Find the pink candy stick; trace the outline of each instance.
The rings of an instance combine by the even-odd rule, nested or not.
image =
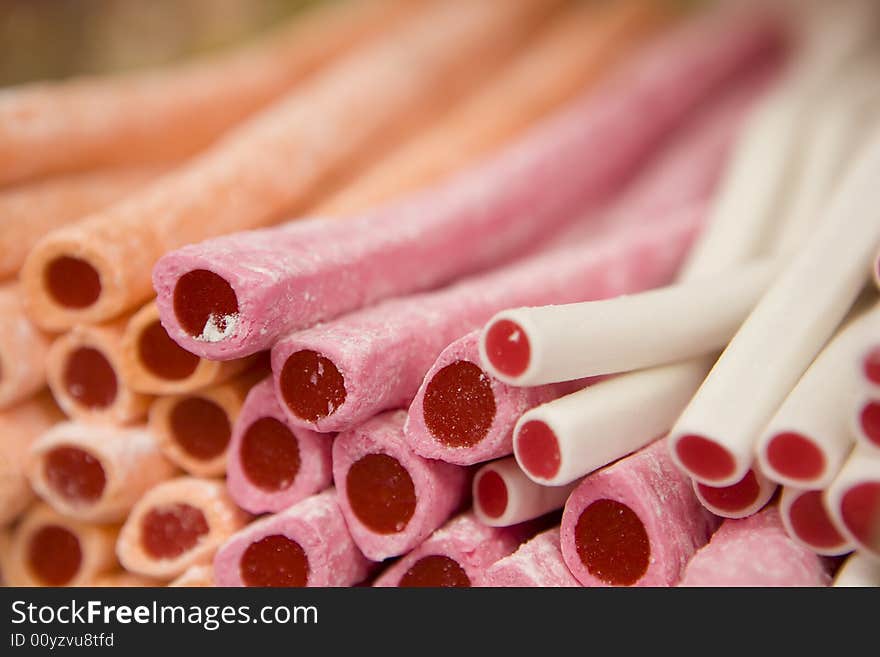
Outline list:
[[[386,570],[373,584],[377,587],[469,587],[478,583],[489,566],[515,551],[523,538],[522,528],[494,528],[483,525],[469,512],[455,518],[436,531],[419,546]]]
[[[736,586],[779,587],[828,586],[830,577],[821,558],[795,542],[786,533],[776,506],[771,506],[759,513],[744,519],[726,520],[712,538],[710,543],[696,553],[687,566],[680,586],[701,587]]]
[[[560,530],[558,526],[539,534],[519,547],[516,552],[494,563],[479,581],[479,586],[492,587],[577,587],[582,586],[570,572],[564,561],[560,547]]]
[[[271,377],[251,388],[234,427],[228,456],[227,485],[230,495],[239,506],[252,513],[278,512],[315,493],[328,488],[332,483],[331,453],[333,436],[318,434],[309,430],[289,426],[285,414],[277,402]]]
[[[392,296],[434,287],[455,277],[489,268],[523,253],[573,219],[577,211],[596,207],[616,193],[663,137],[686,120],[706,98],[780,47],[780,34],[775,24],[762,15],[721,11],[691,22],[649,47],[605,87],[578,100],[484,164],[416,197],[354,220],[299,222],[278,228],[218,238],[172,252],[159,261],[152,275],[162,321],[172,339],[188,350],[208,359],[229,360],[268,348],[282,335]],[[205,326],[183,326],[175,312],[175,296],[185,299],[188,312],[205,318]]]
[[[232,536],[219,550],[214,559],[214,578],[217,586],[247,586],[332,587],[351,586],[364,580],[370,572],[371,564],[359,551],[351,538],[338,505],[335,490],[330,490],[308,498],[280,513],[266,517],[251,524]]]
[[[340,434],[334,442],[332,455],[334,481],[339,493],[339,503],[354,540],[365,555],[376,561],[403,554],[418,545],[460,508],[469,494],[470,476],[465,468],[421,457],[413,453],[403,438],[404,410],[379,415],[360,426]]]
[[[584,387],[588,382],[580,381],[534,387],[511,387],[482,370],[479,352],[479,331],[474,331],[454,342],[442,352],[426,375],[409,409],[405,430],[406,441],[418,455],[461,465],[471,465],[513,453],[513,429],[518,419],[526,410]]]
[[[678,582],[689,559],[707,541],[718,521],[702,507],[693,492],[690,481],[676,469],[668,455],[665,438],[587,477],[570,496],[564,510],[561,527],[561,548],[565,561],[575,578],[586,586],[672,586]]]

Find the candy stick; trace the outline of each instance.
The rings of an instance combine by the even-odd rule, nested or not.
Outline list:
[[[689,559],[707,541],[716,524],[714,518],[699,504],[686,477],[676,470],[668,456],[664,439],[584,479],[570,496],[565,506],[561,527],[561,548],[566,563],[577,580],[587,586],[671,586],[678,582]]]
[[[149,161],[190,154],[211,142],[227,129],[285,92],[288,88],[331,59],[387,29],[387,24],[408,12],[407,3],[395,1],[359,1],[340,3],[311,12],[262,42],[243,49],[152,72],[109,78],[83,78],[60,83],[36,84],[7,92],[0,104],[0,184],[42,175],[105,165]]]
[[[405,429],[406,440],[414,451],[425,458],[434,458],[461,465],[480,463],[512,453],[513,429],[517,419],[528,409],[582,387],[588,383],[584,381],[531,388],[514,388],[493,378],[481,369],[478,348],[479,332],[472,332],[452,343],[442,351],[426,375],[409,409]]]
[[[833,583],[833,587],[880,587],[880,562],[865,555],[857,553],[849,557],[840,568]]]
[[[48,394],[44,393],[27,402],[5,411],[0,412],[0,467],[0,527],[12,522],[30,503],[34,497],[23,466],[28,460],[31,446],[36,439],[53,425],[62,419],[63,415]]]
[[[49,346],[49,341],[26,317],[23,310],[18,286],[14,283],[0,284],[0,409],[6,408],[34,394],[44,386],[46,381],[44,363]]]
[[[33,444],[27,468],[28,477],[36,493],[52,507],[67,516],[88,522],[115,522],[124,520],[135,503],[150,488],[172,476],[174,468],[163,456],[153,434],[141,428],[125,429],[67,422],[57,425],[43,435]]]
[[[519,547],[514,553],[495,562],[478,581],[478,586],[491,587],[580,587],[581,585],[570,572],[564,561],[560,547],[560,530],[558,526],[539,534]]]
[[[200,477],[223,476],[226,471],[227,452],[231,439],[232,431],[249,391],[267,374],[263,367],[255,367],[231,381],[191,393],[159,398],[152,404],[149,414],[149,425],[158,442],[159,447],[169,460],[189,474]]]
[[[172,338],[191,352],[218,360],[240,357],[269,347],[283,334],[393,296],[434,287],[455,277],[490,267],[534,248],[535,243],[575,218],[574,210],[594,208],[614,194],[662,136],[686,119],[695,107],[720,86],[753,66],[778,44],[778,35],[764,18],[753,15],[733,19],[725,11],[687,25],[645,52],[600,90],[574,102],[490,160],[435,189],[398,204],[346,222],[318,221],[213,240],[165,255],[153,272],[162,320]],[[644,105],[654,105],[653,121],[641,120]],[[590,155],[598,151],[605,155],[597,161]]]
[[[180,576],[189,566],[209,562],[217,548],[246,523],[246,516],[229,498],[221,481],[181,477],[161,483],[146,493],[135,505],[122,528],[117,542],[116,551],[121,564],[128,570],[138,574],[167,580]]]
[[[383,414],[337,436],[332,449],[333,476],[341,509],[354,540],[365,556],[376,561],[406,553],[424,540],[462,506],[470,491],[470,476],[465,468],[434,460],[425,459],[413,453],[402,436],[406,412],[398,411]]]
[[[254,357],[222,362],[202,359],[184,350],[171,339],[160,323],[158,309],[155,302],[151,302],[134,314],[128,322],[122,337],[122,349],[124,378],[135,391],[146,394],[169,395],[186,393],[213,385],[224,383],[254,365]]]
[[[873,395],[867,396],[862,395],[856,404],[850,418],[850,424],[859,444],[869,449],[880,450],[880,402]]]
[[[837,334],[815,359],[785,399],[763,432],[756,446],[757,459],[763,470],[773,479],[787,486],[799,488],[822,489],[828,486],[851,451],[853,440],[850,430],[850,416],[839,409],[851,406],[859,388],[859,374],[854,364],[866,338],[880,330],[880,305],[876,305],[873,309],[858,316]]]
[[[201,155],[136,195],[74,226],[53,232],[37,245],[25,263],[22,275],[30,312],[37,324],[50,329],[64,329],[78,323],[109,320],[150,297],[150,269],[165,252],[214,236],[269,225],[311,198],[323,183],[358,158],[374,151],[454,94],[456,86],[475,81],[489,63],[514,47],[533,22],[557,3],[534,0],[470,2],[455,0],[431,4],[378,40],[344,58],[239,127]],[[200,273],[189,290],[198,293],[202,286]],[[195,335],[203,333],[204,320]],[[320,131],[314,126],[331,126]]]
[[[741,479],[750,466],[755,445],[763,429],[843,318],[864,285],[870,261],[880,242],[880,222],[875,221],[869,203],[876,195],[875,179],[880,172],[880,141],[874,138],[866,155],[856,164],[832,200],[825,219],[806,245],[780,274],[733,339],[674,428],[669,444],[677,464],[698,481],[717,486],[729,485]],[[810,290],[810,303],[802,303],[801,291]],[[748,387],[748,402],[740,402],[744,384]]]
[[[214,581],[213,565],[194,565],[189,568],[179,576],[168,584],[169,587],[181,587],[194,588],[215,587]]]
[[[8,583],[13,586],[75,586],[91,581],[94,577],[115,567],[114,545],[118,531],[115,527],[89,524],[60,515],[44,504],[38,504],[31,508],[14,529],[4,575]]]
[[[786,531],[793,540],[804,547],[818,554],[826,556],[837,556],[849,553],[854,549],[853,544],[836,529],[822,500],[823,495],[821,490],[804,490],[784,486],[778,508]]]
[[[486,569],[498,560],[514,552],[522,541],[523,535],[519,528],[497,528],[484,526],[469,512],[451,520],[435,532],[421,544],[387,569],[374,582],[374,587],[470,587],[476,585]]]
[[[659,2],[625,2],[606,5],[580,3],[559,14],[493,79],[486,82],[478,92],[454,107],[437,122],[393,152],[315,209],[315,213],[322,216],[358,212],[440,179],[504,143],[518,132],[574,95],[594,85],[625,55],[629,54],[635,41],[654,31],[665,17]]]
[[[825,492],[825,506],[836,528],[860,550],[875,558],[880,557],[880,454],[875,450],[865,448],[859,445],[853,451],[834,480]]]
[[[275,512],[281,511],[309,496],[327,488],[332,484],[331,449],[334,436],[317,433],[290,425],[276,398],[272,378],[267,378],[252,389],[246,399],[235,424],[229,449],[227,483],[229,493],[239,506],[252,513]]]
[[[734,586],[743,587],[768,587],[772,586],[801,587],[827,586],[830,579],[822,559],[807,549],[800,546],[786,534],[777,507],[771,506],[759,513],[744,519],[725,520],[710,542],[695,555],[688,564],[679,586],[702,587]]]
[[[752,467],[746,474],[742,480],[730,486],[722,487],[713,487],[697,482],[692,482],[695,494],[702,505],[711,512],[720,517],[737,519],[755,514],[767,505],[776,493],[778,487],[776,483],[768,478],[757,468]]]
[[[92,326],[78,326],[55,340],[50,347],[46,360],[46,372],[49,386],[56,400],[68,416],[78,420],[119,424],[130,424],[144,417],[153,398],[132,390],[123,376],[122,336],[126,322],[124,318],[108,324]]]
[[[361,553],[352,539],[340,509],[335,490],[332,489],[303,500],[283,511],[254,522],[231,537],[218,551],[214,560],[214,576],[217,586],[296,587],[330,587],[351,586],[364,580],[370,572],[371,564]]]
[[[542,486],[531,481],[522,471],[513,458],[506,458],[484,465],[476,474],[473,481],[472,492],[475,516],[485,525],[497,527],[506,527],[537,518],[545,514],[562,508],[578,482],[562,486]]]

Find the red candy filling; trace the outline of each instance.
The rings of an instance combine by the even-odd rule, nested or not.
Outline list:
[[[750,470],[743,479],[735,484],[725,487],[714,487],[698,484],[700,493],[707,503],[719,510],[729,512],[736,512],[744,510],[754,504],[760,494],[760,484],[754,471]]]
[[[228,282],[214,272],[201,269],[188,272],[179,278],[176,284],[174,294],[174,305],[175,315],[182,328],[193,337],[201,337],[210,321],[217,331],[224,335],[228,327],[226,318],[237,315],[239,311],[237,296]]]
[[[800,480],[811,480],[821,476],[825,467],[825,459],[823,453],[811,440],[800,434],[791,432],[776,434],[768,443],[766,453],[769,464],[784,476]]]
[[[171,411],[169,421],[172,436],[181,449],[193,458],[208,461],[222,455],[231,438],[231,424],[224,409],[212,401],[199,397],[187,397],[178,402]]]
[[[876,552],[880,552],[880,483],[869,482],[854,486],[845,493],[841,501],[840,511],[845,525],[858,541]]]
[[[271,535],[251,544],[244,552],[240,561],[240,574],[245,585],[251,587],[306,587],[309,573],[308,558],[300,544],[282,535]]]
[[[144,515],[141,521],[141,540],[144,551],[150,556],[156,559],[174,559],[195,547],[201,537],[209,533],[209,527],[204,514],[201,510],[185,503],[176,503],[152,509]]]
[[[308,422],[315,422],[320,419],[331,415],[345,402],[346,394],[344,378],[332,361],[310,350],[301,350],[290,355],[283,367],[280,378],[280,387],[285,403],[296,416]]]
[[[502,516],[507,508],[508,500],[508,494],[507,487],[503,479],[498,473],[493,470],[487,470],[480,477],[477,483],[477,500],[482,511],[488,516],[492,518],[498,518]]]
[[[649,566],[650,552],[650,543],[646,529],[636,513],[628,505],[609,499],[601,499],[592,503],[581,513],[575,528],[575,544],[578,556],[591,575],[608,584],[618,586],[629,586],[638,582],[645,574]]]
[[[526,334],[519,325],[510,320],[503,319],[492,324],[486,335],[485,344],[487,355],[492,365],[501,373],[511,377],[518,377],[527,370],[530,359],[530,345]]]
[[[43,457],[43,469],[46,482],[55,493],[74,504],[92,504],[102,497],[106,483],[106,477],[104,469],[100,461],[87,451],[76,447],[64,446],[52,449]]]
[[[723,479],[733,474],[736,466],[733,456],[722,446],[704,437],[696,435],[686,435],[679,440],[676,445],[676,451],[679,458],[686,468],[695,475],[709,479]]]
[[[467,448],[479,444],[486,436],[495,417],[496,405],[490,381],[481,368],[469,361],[456,361],[438,371],[427,386],[423,403],[423,416],[426,426],[434,438],[448,447]]]
[[[32,535],[28,544],[27,555],[29,569],[34,577],[46,586],[63,586],[72,581],[80,569],[82,561],[82,551],[78,537],[71,531],[63,527],[55,525],[48,525],[39,529]]]
[[[184,380],[193,374],[199,363],[199,357],[183,349],[169,337],[167,332],[157,319],[145,327],[139,337],[137,345],[139,359],[145,368],[157,377],[172,381]]]
[[[516,437],[517,453],[520,464],[526,471],[534,476],[544,479],[551,479],[558,473],[561,463],[561,457],[556,436],[547,424],[538,420],[532,420],[524,424],[520,429]]]
[[[834,548],[843,544],[845,540],[834,526],[823,504],[821,491],[808,491],[800,495],[791,505],[789,509],[789,519],[796,535],[804,542],[817,548],[824,549]]]
[[[392,534],[404,531],[416,508],[416,494],[412,479],[406,469],[394,458],[387,454],[367,454],[351,466],[346,477],[346,491],[350,506],[357,517],[370,530],[380,534]]]
[[[402,577],[397,586],[402,587],[470,587],[471,583],[467,574],[457,561],[447,556],[441,555],[431,555],[418,560]]]
[[[94,304],[99,298],[102,292],[102,287],[99,274],[93,266],[84,260],[68,256],[59,256],[50,262],[44,272],[44,286],[57,304],[70,308],[77,309],[86,308]]]
[[[115,401],[118,391],[118,384],[115,370],[106,357],[99,350],[89,347],[81,347],[69,354],[63,374],[63,382],[68,394],[81,405],[90,409],[101,409],[109,407]]]

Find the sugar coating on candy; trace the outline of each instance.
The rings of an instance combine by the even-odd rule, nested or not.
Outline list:
[[[865,357],[863,363],[863,371],[866,378],[872,383],[876,385],[880,385],[880,347],[874,347]]]
[[[485,471],[478,479],[476,489],[476,493],[480,509],[488,516],[492,518],[500,518],[504,513],[507,507],[508,501],[508,494],[507,487],[502,477],[496,472],[490,469]]]
[[[177,503],[154,508],[145,514],[141,521],[141,541],[144,551],[154,559],[174,559],[195,547],[201,537],[209,533],[209,526],[204,514],[201,510],[185,503]]]
[[[96,502],[103,495],[106,484],[106,475],[100,460],[86,450],[70,446],[61,446],[53,449],[43,456],[43,466],[46,482],[54,492],[69,502],[75,504],[87,504]]]
[[[503,319],[492,324],[486,335],[486,352],[491,363],[499,371],[508,376],[514,377],[519,376],[527,370],[530,360],[530,345],[527,335],[520,326],[511,320]]]
[[[313,351],[301,350],[290,355],[285,362],[280,377],[280,387],[285,403],[296,416],[308,422],[315,422],[320,419],[331,415],[345,402],[346,396],[345,380],[333,362],[329,359]]]
[[[773,436],[767,445],[766,451],[767,459],[771,466],[781,474],[792,479],[809,480],[820,478],[825,468],[825,458],[821,450],[810,440],[804,436],[795,432],[784,432]]]
[[[863,432],[870,442],[879,447],[880,447],[880,403],[872,401],[864,405],[859,416],[859,421]]]
[[[199,340],[209,342],[218,342],[235,333],[239,310],[237,297],[234,290],[225,279],[213,272],[203,269],[196,269],[181,276],[174,289],[174,312],[179,323],[191,336]]]
[[[301,466],[298,440],[292,431],[276,418],[264,417],[252,423],[244,433],[239,450],[239,456],[243,472],[249,481],[260,489],[273,492],[286,489],[294,482]]]
[[[682,463],[692,472],[709,479],[723,479],[731,475],[734,471],[736,466],[734,458],[724,447],[702,436],[694,435],[687,435],[678,440],[676,447],[677,454]]]
[[[380,534],[398,533],[404,530],[415,512],[416,506],[416,492],[411,476],[398,460],[386,454],[377,453],[365,455],[350,467],[346,476],[346,489],[349,505],[360,521],[371,530]]]
[[[825,508],[822,498],[822,491],[806,491],[797,497],[790,507],[788,513],[791,525],[798,538],[807,544],[822,549],[836,548],[846,542],[833,524]]]
[[[516,439],[518,460],[527,471],[537,477],[545,479],[552,479],[559,470],[561,463],[561,455],[559,450],[558,441],[553,431],[545,422],[538,420],[527,421],[520,429]]]
[[[93,266],[84,260],[68,256],[59,256],[51,261],[47,266],[44,272],[44,285],[53,299],[60,305],[75,309],[86,308],[95,303],[101,295],[102,287],[99,274]]]
[[[487,570],[479,585],[497,587],[580,587],[581,585],[570,572],[564,561],[560,547],[560,530],[558,526],[537,535],[519,547],[514,553],[499,560]]]
[[[401,578],[398,584],[399,587],[458,587],[462,588],[471,586],[471,581],[466,572],[456,560],[444,555],[429,555],[420,559],[408,569]]]
[[[580,514],[575,529],[575,543],[579,558],[593,576],[611,585],[618,586],[629,586],[637,582],[647,571],[651,554],[650,542],[644,525],[636,513],[628,506],[614,500],[602,499],[592,503]]]
[[[220,456],[229,444],[232,429],[230,421],[225,410],[216,403],[208,399],[196,396],[184,398],[175,404],[169,416],[169,423],[173,439],[187,454],[195,458],[207,461]]]
[[[91,409],[107,408],[115,401],[118,391],[118,380],[114,369],[105,355],[99,350],[89,347],[80,347],[69,354],[64,368],[63,377],[64,385],[69,395],[81,405]]]
[[[872,550],[880,552],[880,483],[874,482],[866,482],[851,487],[844,494],[840,502],[840,513],[847,528],[858,541]]]
[[[278,534],[268,536],[251,544],[242,555],[240,567],[242,580],[247,587],[305,587],[308,580],[309,568],[308,557],[298,542]]]
[[[425,425],[435,438],[450,447],[471,447],[483,440],[490,428],[495,417],[496,409],[495,399],[489,378],[483,370],[472,362],[461,360],[444,367],[433,376],[426,389],[423,400],[423,414]]]
[[[46,525],[37,530],[30,538],[27,550],[27,557],[29,569],[36,578],[47,586],[64,586],[74,579],[82,564],[82,550],[78,537],[68,529],[57,525]]]
[[[739,482],[730,486],[720,487],[713,487],[700,483],[698,487],[703,499],[714,508],[720,511],[733,512],[741,511],[754,504],[761,492],[761,487],[754,470],[750,470]]]
[[[200,361],[199,357],[185,350],[172,340],[158,319],[146,326],[141,333],[137,343],[138,357],[143,366],[153,374],[167,380],[177,381],[185,379],[192,375],[196,369]]]

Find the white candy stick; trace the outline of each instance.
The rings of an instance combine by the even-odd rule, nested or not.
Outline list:
[[[851,541],[841,534],[834,525],[825,507],[821,490],[804,490],[785,486],[783,489],[779,504],[780,515],[787,533],[793,540],[816,553],[825,556],[839,556],[853,551],[854,547]]]
[[[832,586],[837,587],[880,587],[880,560],[875,560],[863,554],[855,553],[848,558],[838,571]]]
[[[703,506],[714,514],[722,517],[734,519],[744,518],[755,514],[767,505],[775,493],[778,487],[776,483],[767,478],[758,468],[751,468],[742,479],[731,486],[716,488],[697,482],[693,482],[694,491]]]
[[[546,486],[535,483],[524,474],[512,457],[508,457],[487,464],[480,468],[473,480],[473,497],[474,513],[482,524],[497,527],[506,527],[537,518],[545,514],[562,508],[571,492],[580,481],[561,486]]]
[[[849,419],[850,423],[850,428],[858,443],[863,449],[876,451],[880,454],[880,401],[876,392],[868,393],[861,392],[852,408]]]
[[[837,529],[859,549],[880,560],[880,451],[869,450],[857,445],[836,478],[825,492],[825,505]]]

